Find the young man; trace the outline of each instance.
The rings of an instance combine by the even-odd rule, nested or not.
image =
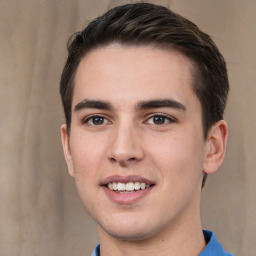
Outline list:
[[[207,175],[216,171],[221,164],[225,154],[228,130],[223,115],[229,88],[225,61],[210,37],[198,29],[193,23],[163,7],[144,3],[137,3],[114,8],[90,23],[82,32],[75,34],[69,46],[69,55],[62,75],[60,89],[67,123],[61,127],[63,148],[70,175],[74,177],[79,194],[87,210],[97,223],[100,242],[92,255],[111,256],[131,255],[192,256],[230,256],[231,254],[224,251],[211,231],[202,231],[199,212],[201,189]]]

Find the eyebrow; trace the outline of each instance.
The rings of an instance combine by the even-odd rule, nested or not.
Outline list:
[[[78,103],[74,108],[74,112],[84,109],[92,109],[90,108],[98,109],[109,110],[113,109],[113,107],[109,102],[98,100],[92,100],[84,99],[84,100]]]
[[[171,99],[158,99],[154,100],[142,101],[136,105],[136,109],[139,110],[143,110],[157,108],[166,108],[164,107],[172,108],[184,111],[186,111],[186,106],[181,103],[175,100]],[[109,102],[100,100],[92,100],[84,99],[84,100],[78,103],[74,108],[74,112],[84,109],[93,109],[112,110],[113,106]]]
[[[155,100],[143,101],[137,104],[136,109],[141,110],[151,109],[156,108],[165,108],[165,107],[177,109],[179,110],[186,111],[186,106],[179,102],[175,100],[171,99],[159,99]]]

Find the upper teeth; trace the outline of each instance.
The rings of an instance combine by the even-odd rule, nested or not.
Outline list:
[[[135,182],[122,183],[120,182],[111,182],[113,183],[108,183],[107,186],[110,189],[116,191],[127,191],[142,190],[150,187],[150,185],[146,185],[145,183]]]

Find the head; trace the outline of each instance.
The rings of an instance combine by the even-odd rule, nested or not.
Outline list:
[[[93,21],[81,32],[74,35],[69,45],[69,56],[62,75],[60,90],[66,117],[66,125],[62,126],[62,141],[70,174],[74,176],[79,193],[88,210],[102,229],[113,236],[125,239],[144,239],[182,223],[187,227],[198,222],[199,205],[203,172],[210,173],[214,172],[223,160],[226,144],[227,125],[222,119],[228,91],[228,85],[225,62],[210,37],[199,30],[193,23],[163,7],[147,4],[133,4],[115,8]],[[118,193],[113,186],[117,186],[124,193]],[[141,184],[139,190],[134,189],[137,183]],[[126,193],[130,188],[132,193]]]
[[[176,51],[189,58],[194,65],[193,74],[193,89],[201,104],[202,110],[202,121],[204,137],[206,138],[209,130],[213,124],[222,119],[226,104],[229,89],[229,85],[225,61],[212,39],[198,28],[194,23],[164,7],[142,3],[137,4],[120,6],[110,10],[102,16],[92,21],[84,30],[73,35],[70,39],[68,46],[69,55],[61,77],[60,90],[66,121],[68,133],[70,133],[72,97],[73,99],[74,80],[77,69],[83,57],[91,51],[114,43],[118,43],[127,46],[152,46],[161,49]],[[204,175],[203,186],[208,175]]]

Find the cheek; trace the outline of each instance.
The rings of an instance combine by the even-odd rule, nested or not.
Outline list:
[[[75,173],[83,173],[89,175],[93,174],[99,167],[100,163],[101,163],[105,153],[104,141],[100,140],[100,144],[98,139],[93,136],[83,136],[75,138],[71,141],[71,151],[74,169]]]
[[[200,173],[203,162],[203,147],[202,140],[197,134],[193,133],[187,133],[189,136],[185,136],[186,132],[180,134],[182,135],[171,136],[160,142],[162,143],[153,143],[154,147],[151,147],[149,153],[154,162],[154,164],[164,176],[169,176],[179,178],[184,178],[184,176],[191,176],[196,174],[194,173]]]
[[[74,175],[76,185],[79,195],[87,209],[91,209],[93,206],[93,201],[90,196],[92,192],[100,188],[99,184],[100,180],[100,171],[102,168],[102,148],[98,146],[93,140],[87,139],[80,139],[76,140],[73,140],[73,144],[71,145]],[[97,197],[97,193],[94,193],[95,197]]]
[[[102,166],[103,148],[96,143],[98,142],[91,138],[86,138],[84,135],[84,138],[73,138],[71,145],[71,149],[73,164],[74,173],[74,177],[78,193],[83,202],[87,209],[91,211],[94,206],[94,199],[97,200],[97,193],[94,192],[94,197],[96,198],[91,198],[92,191],[94,191],[101,187],[99,186],[100,176]]]

